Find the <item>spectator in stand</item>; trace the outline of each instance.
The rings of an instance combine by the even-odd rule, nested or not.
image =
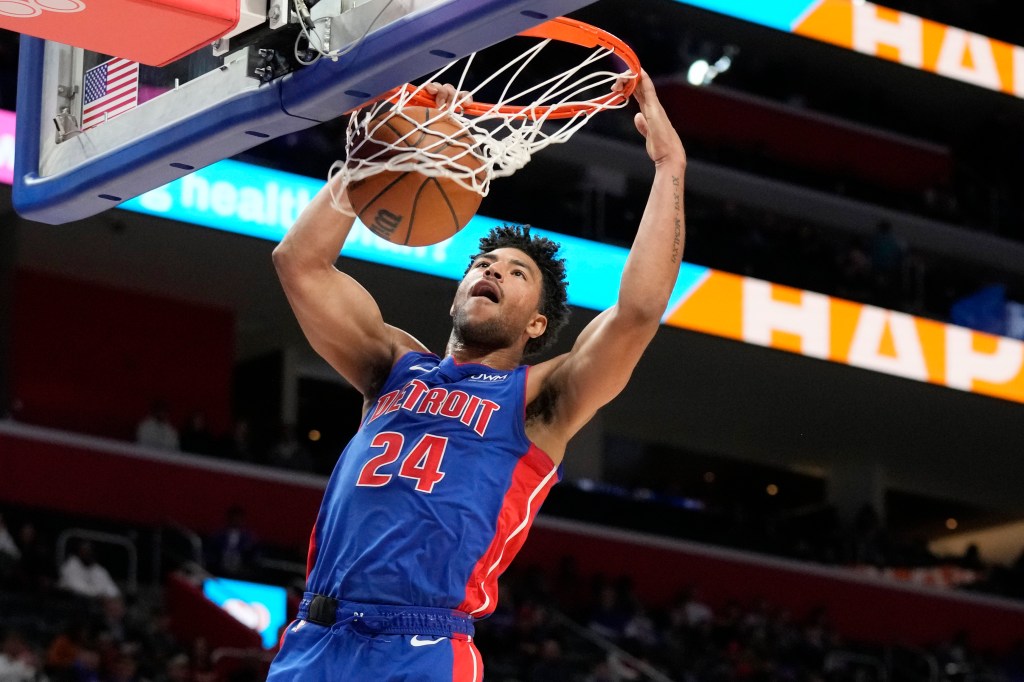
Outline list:
[[[532,665],[527,680],[531,682],[564,682],[573,678],[573,667],[564,659],[561,641],[554,637],[547,637],[541,642],[536,662]]]
[[[216,674],[209,644],[205,638],[199,637],[194,640],[191,647],[191,654],[190,658],[191,662],[190,679],[193,682],[219,682]]]
[[[6,525],[3,515],[0,513],[0,586],[5,586],[12,581],[21,557],[21,553]]]
[[[167,661],[163,673],[156,677],[156,682],[191,682],[192,677],[189,657],[185,654],[179,654]]]
[[[878,566],[884,566],[888,564],[887,557],[887,540],[884,526],[874,506],[866,502],[857,513],[852,530],[850,558],[854,564]]]
[[[840,259],[839,265],[840,275],[840,282],[836,293],[841,297],[864,303],[870,299],[872,284],[872,271],[871,258],[864,238],[858,237],[852,239],[845,253]]]
[[[258,555],[258,544],[255,534],[247,527],[245,510],[236,505],[227,510],[225,527],[214,536],[210,544],[209,567],[212,573],[233,577],[243,577],[250,572],[254,561]]]
[[[591,615],[588,627],[604,637],[613,641],[617,641],[622,637],[625,626],[631,616],[620,599],[619,594],[613,586],[606,584],[599,588],[596,604]]]
[[[224,449],[224,453],[228,458],[244,462],[254,462],[258,459],[254,445],[248,420],[244,418],[237,418],[234,423],[231,433],[227,437]]]
[[[179,435],[177,430],[170,421],[168,408],[165,402],[161,400],[155,400],[152,405],[149,414],[139,423],[136,433],[136,442],[141,445],[164,450],[179,451]]]
[[[65,560],[60,569],[60,576],[59,587],[80,596],[92,599],[104,597],[120,597],[120,591],[110,574],[96,559],[94,549],[91,543],[87,541],[80,541],[77,545],[75,551]]]
[[[876,231],[871,239],[870,250],[872,272],[874,283],[876,298],[879,304],[889,308],[899,307],[901,295],[902,273],[905,255],[905,249],[901,242],[894,235],[891,223],[886,220],[882,220],[878,224]]]
[[[156,662],[159,667],[163,668],[173,659],[182,655],[179,643],[171,632],[171,620],[169,614],[160,608],[148,613],[148,617],[138,620],[141,631],[140,636],[146,656],[151,660]],[[188,659],[185,655],[186,670],[188,666]]]
[[[130,612],[123,597],[119,595],[103,597],[101,601],[101,612],[95,624],[98,630],[109,634],[119,646],[128,642],[138,642],[143,638],[142,627],[136,614]]]
[[[91,633],[83,620],[76,620],[67,624],[63,631],[50,643],[46,655],[46,669],[51,678],[57,682],[76,682],[96,679],[99,666],[99,654],[93,647]]]
[[[112,663],[109,674],[105,678],[106,682],[142,682],[142,678],[139,677],[139,662],[134,656],[128,653],[122,652]]]
[[[580,574],[576,559],[570,555],[566,555],[560,560],[557,572],[554,578],[553,597],[556,601],[558,608],[571,618],[581,621],[585,618],[589,597],[588,589],[584,577]]]
[[[700,599],[698,590],[693,586],[683,591],[678,598],[675,605],[670,612],[670,624],[674,629],[685,628],[696,628],[711,622],[713,618],[713,613],[710,607]]]
[[[37,655],[19,632],[12,630],[0,636],[0,682],[34,682],[43,679],[39,673],[40,663]]]
[[[200,454],[211,455],[216,452],[216,441],[208,428],[206,414],[200,410],[196,410],[190,416],[185,426],[180,433],[180,449],[185,452]]]
[[[21,557],[15,571],[14,583],[27,592],[38,592],[50,590],[55,581],[55,566],[52,556],[50,544],[40,537],[34,524],[27,522],[20,527],[18,534],[18,541]]]
[[[299,471],[308,472],[313,471],[313,459],[309,452],[296,437],[294,424],[283,424],[280,428],[280,434],[278,440],[272,447],[268,456],[268,463],[272,466]]]

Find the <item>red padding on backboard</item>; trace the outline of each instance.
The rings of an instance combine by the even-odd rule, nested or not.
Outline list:
[[[83,48],[92,51],[128,59],[152,66],[162,66],[211,43],[234,28],[239,20],[241,0],[10,0],[0,3],[0,28]]]

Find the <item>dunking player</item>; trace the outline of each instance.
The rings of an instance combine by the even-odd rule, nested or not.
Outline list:
[[[288,627],[270,673],[269,681],[481,681],[484,667],[473,642],[473,620],[489,615],[495,608],[498,578],[520,548],[538,508],[555,482],[567,443],[599,409],[622,390],[659,325],[679,269],[684,239],[683,196],[684,150],[646,74],[642,74],[634,95],[641,109],[634,120],[656,169],[651,193],[622,275],[619,300],[586,326],[570,351],[530,367],[520,364],[523,356],[542,348],[567,317],[564,264],[556,255],[558,246],[519,227],[500,227],[484,238],[456,292],[451,309],[453,327],[444,358],[432,354],[410,334],[385,323],[375,302],[360,285],[333,265],[353,222],[333,209],[328,187],[318,194],[274,252],[274,261],[290,303],[312,347],[365,396],[362,426],[342,454],[328,486],[310,542],[307,589],[297,620]],[[451,86],[436,87],[442,109],[455,94]]]

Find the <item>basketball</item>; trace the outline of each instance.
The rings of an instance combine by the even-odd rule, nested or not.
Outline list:
[[[365,225],[375,234],[393,243],[411,246],[424,246],[444,241],[462,229],[476,213],[482,200],[481,195],[464,187],[452,178],[432,177],[413,171],[385,171],[349,183],[348,194],[353,209]],[[353,145],[350,155],[356,159],[368,157],[387,149],[386,154],[401,154],[403,148],[415,148],[436,156],[446,156],[453,160],[448,165],[455,172],[477,171],[483,162],[465,150],[474,143],[471,134],[455,121],[446,117],[438,118],[426,126],[419,126],[439,116],[439,110],[422,107],[406,107],[401,114],[387,110],[368,123],[369,138]],[[390,150],[382,145],[395,145],[398,150]]]

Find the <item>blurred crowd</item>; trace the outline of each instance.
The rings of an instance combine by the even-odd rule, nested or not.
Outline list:
[[[552,491],[543,511],[547,514],[822,564],[904,569],[955,566],[971,571],[970,577],[956,582],[956,587],[1024,599],[1024,549],[1017,561],[1008,566],[984,564],[973,546],[961,557],[936,556],[928,548],[925,535],[891,534],[882,515],[871,504],[865,504],[853,519],[843,520],[821,491],[820,496],[781,505],[744,487],[719,491],[707,498],[683,496],[673,476],[661,476],[662,489],[649,488],[639,483],[623,485],[604,482],[566,480]],[[194,413],[179,433],[163,401],[155,401],[151,412],[139,423],[138,442],[147,447],[221,457],[235,461],[271,466],[299,472],[329,474],[339,453],[315,453],[288,427],[277,440],[239,439],[239,434],[248,434],[244,419],[237,422],[233,433],[221,438],[208,432],[200,413]],[[243,509],[228,509],[223,532],[211,541],[218,550],[206,558],[218,566],[237,566],[257,555],[254,538],[246,528]]]
[[[871,682],[902,678],[895,667],[938,670],[937,680],[985,680],[989,682],[1024,681],[1024,646],[997,653],[976,651],[966,634],[919,649],[901,648],[900,643],[852,641],[838,632],[823,609],[795,614],[766,598],[747,602],[710,603],[699,586],[680,584],[676,598],[666,603],[649,603],[640,597],[631,577],[582,573],[572,558],[564,557],[554,571],[516,564],[502,578],[497,612],[477,626],[476,642],[485,659],[487,679],[497,682],[628,682],[664,678],[681,682],[785,681],[802,682]],[[58,566],[52,542],[39,538],[30,512],[11,534],[0,524],[0,681],[15,682],[247,682],[263,679],[267,658],[255,655],[227,668],[217,664],[224,652],[202,638],[184,643],[175,638],[160,588],[130,592],[122,574],[112,577],[87,542],[78,542]],[[106,574],[101,580],[81,581],[82,570]],[[250,557],[244,567],[252,579],[261,579]]]
[[[942,671],[936,680],[972,679],[1005,682],[1024,679],[1024,646],[997,657],[973,652],[966,635],[935,643],[927,650],[903,650],[894,643],[882,644],[850,641],[839,634],[823,609],[796,615],[764,598],[753,603],[730,602],[713,606],[703,599],[699,586],[682,587],[671,604],[647,604],[636,595],[630,578],[580,574],[571,559],[563,559],[560,569],[553,575],[532,568],[512,570],[504,576],[498,611],[478,628],[478,643],[487,665],[487,678],[505,682],[615,682],[650,679],[643,672],[651,668],[679,682],[759,681],[828,682],[868,682],[903,678],[893,673],[894,661],[905,657],[904,666],[929,667]],[[616,646],[609,651],[588,645],[588,631]],[[562,614],[586,629],[564,628]]]
[[[822,608],[796,614],[766,599],[712,603],[703,597],[699,586],[679,585],[677,596],[667,603],[649,603],[640,597],[631,577],[583,573],[571,557],[563,557],[555,571],[515,564],[502,579],[498,611],[477,626],[476,642],[484,657],[487,679],[499,682],[623,682],[656,679],[696,682],[738,681],[870,682],[901,678],[894,666],[942,671],[935,680],[985,680],[989,682],[1024,681],[1024,646],[1001,652],[977,651],[965,633],[918,650],[897,643],[853,641],[839,633]],[[10,534],[0,526],[0,681],[15,682],[247,682],[262,679],[267,659],[258,656],[226,669],[217,666],[219,652],[204,638],[182,643],[174,637],[159,588],[126,595],[124,579],[112,580],[87,543],[78,543],[58,567],[51,542],[36,537],[35,524],[28,519]],[[106,574],[83,590],[80,573],[85,569]]]
[[[125,592],[126,576],[114,576],[99,559],[92,542],[80,539],[67,547],[67,557],[58,557],[60,549],[50,533],[40,529],[30,514],[12,531],[0,515],[0,682],[213,682],[211,653],[202,640],[187,644],[176,641],[170,631],[168,617],[161,607],[158,596],[147,601]]]
[[[314,472],[314,460],[308,448],[298,439],[293,425],[284,424],[277,427],[277,437],[272,439],[260,438],[260,434],[254,434],[247,419],[243,417],[236,419],[229,433],[216,433],[209,429],[204,411],[192,411],[180,428],[173,421],[169,407],[164,400],[154,400],[149,411],[137,425],[135,442],[142,446],[167,451],[181,451],[195,454],[215,456],[242,462],[263,464],[303,472]]]

